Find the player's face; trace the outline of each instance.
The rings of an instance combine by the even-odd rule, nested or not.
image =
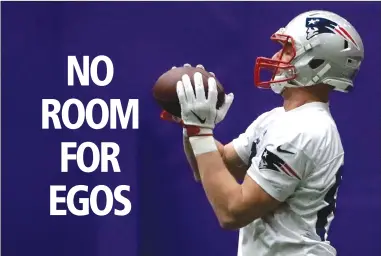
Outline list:
[[[275,54],[272,58],[273,60],[277,60],[288,63],[291,61],[294,56],[294,53],[292,45],[290,43],[286,43],[286,45]]]
[[[293,80],[296,76],[295,68],[291,62],[296,57],[296,52],[294,46],[294,40],[289,36],[281,34],[274,34],[271,38],[272,41],[276,42],[281,44],[280,50],[274,54],[272,58],[260,57],[257,58],[256,63],[254,70],[254,82],[258,87],[263,88],[271,88],[270,83],[276,83]],[[262,79],[261,76],[266,76],[270,79]],[[287,76],[282,75],[284,72]],[[270,70],[271,74],[268,73]],[[271,75],[271,78],[268,76]]]
[[[283,62],[279,63],[279,67],[276,72],[277,75],[281,73],[282,71],[281,67],[287,67],[288,65],[284,63],[289,63],[293,58],[294,57],[294,53],[292,45],[288,43],[283,47],[283,44],[281,49],[276,53],[274,54],[272,58],[274,60],[281,61]]]

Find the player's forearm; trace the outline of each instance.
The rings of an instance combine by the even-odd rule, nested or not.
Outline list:
[[[196,181],[200,181],[200,177],[198,167],[197,162],[195,157],[191,146],[189,140],[189,138],[185,136],[183,136],[183,141],[184,151],[186,155],[188,162],[191,167]],[[222,154],[223,156],[223,150],[224,150],[223,146],[219,141],[215,140],[216,145],[221,156]]]
[[[226,167],[230,173],[236,180],[236,181],[241,182],[243,179],[245,175],[246,171],[246,167],[244,166],[239,166],[234,162],[231,163],[231,159],[230,161],[227,156],[225,158],[224,145],[217,140],[215,140],[216,145]],[[184,149],[188,162],[191,167],[196,181],[200,181],[200,179],[198,167],[197,162],[190,144],[189,142],[189,138],[184,136],[183,141]]]
[[[185,136],[183,136],[183,141],[184,151],[186,155],[189,165],[190,165],[193,172],[194,177],[196,181],[200,181],[200,178],[197,164],[196,159],[192,150],[189,140],[189,138]]]
[[[218,219],[221,226],[225,228],[235,228],[237,220],[233,213],[235,211],[232,208],[236,202],[241,200],[241,187],[226,167],[220,154],[216,151],[198,155],[196,158],[197,161],[201,179],[206,195]]]

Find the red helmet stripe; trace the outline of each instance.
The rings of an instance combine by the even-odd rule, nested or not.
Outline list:
[[[343,27],[339,27],[339,28],[346,36],[347,37],[353,42],[351,43],[355,43],[354,44],[357,48],[357,45],[353,38],[351,36]]]

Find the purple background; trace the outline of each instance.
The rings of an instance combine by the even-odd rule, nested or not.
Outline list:
[[[346,152],[346,168],[339,194],[337,216],[332,226],[330,238],[341,255],[381,255],[380,147],[381,89],[378,77],[381,60],[380,41],[381,21],[381,3],[331,3],[327,2],[289,3],[263,2],[225,3],[2,3],[2,61],[2,167],[2,256],[40,255],[45,256],[101,256],[236,255],[238,232],[221,230],[199,184],[194,183],[182,151],[181,130],[176,126],[159,120],[159,109],[151,95],[152,85],[160,74],[174,65],[201,63],[216,74],[227,90],[235,93],[236,99],[226,119],[216,130],[217,138],[226,143],[243,131],[261,113],[281,104],[281,98],[270,91],[257,90],[253,85],[253,66],[256,56],[272,56],[276,48],[269,39],[270,35],[298,14],[311,9],[324,9],[334,11],[350,20],[362,36],[365,47],[365,60],[357,79],[355,91],[351,94],[335,94],[332,98],[332,111],[341,133]],[[95,131],[85,126],[78,130],[41,130],[41,102],[43,98],[56,98],[62,103],[72,96],[86,102],[94,98],[121,98],[125,105],[130,98],[140,98],[140,130],[108,130]],[[124,217],[109,216],[99,217],[49,216],[49,185],[83,185],[109,185],[112,189],[123,184],[131,185],[131,192],[126,195],[132,202],[132,212]],[[68,173],[60,173],[60,145],[61,141],[92,142],[110,141],[119,143],[121,150],[119,161],[122,173],[82,173],[71,163]],[[67,87],[67,55],[88,55],[92,58],[100,54],[110,56],[115,66],[114,79],[108,87]]]

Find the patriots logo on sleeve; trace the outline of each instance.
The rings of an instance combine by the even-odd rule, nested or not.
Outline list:
[[[295,177],[300,180],[302,179],[298,176],[298,175],[293,169],[293,168],[289,166],[286,162],[276,155],[270,151],[266,149],[265,149],[262,155],[261,160],[259,164],[259,169],[270,169],[274,171],[281,172],[282,172],[289,176]]]
[[[311,18],[306,18],[306,29],[307,27],[306,34],[306,39],[309,40],[315,36],[319,34],[329,33],[336,34],[342,37],[344,40],[349,41],[358,49],[360,48],[348,31],[344,28],[340,26],[336,23],[328,19],[324,18],[314,17],[309,17]]]

